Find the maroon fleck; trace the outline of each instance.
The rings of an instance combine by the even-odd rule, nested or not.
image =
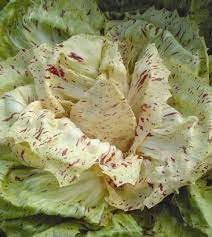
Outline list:
[[[83,60],[83,58],[75,53],[73,52],[71,52],[68,56],[72,58],[73,58],[79,62],[82,62]]]

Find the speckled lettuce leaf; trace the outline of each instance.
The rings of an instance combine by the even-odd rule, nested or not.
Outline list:
[[[162,116],[162,123],[157,127],[152,129],[144,141],[138,148],[137,152],[143,156],[140,179],[135,186],[130,185],[126,185],[120,188],[115,188],[112,184],[108,183],[109,196],[107,199],[110,204],[118,208],[129,210],[140,208],[146,206],[150,208],[158,203],[171,193],[178,190],[182,186],[192,183],[206,172],[212,167],[211,158],[211,129],[211,95],[212,97],[211,89],[207,84],[203,83],[201,78],[196,77],[186,71],[180,70],[176,70],[175,76],[170,78],[172,96],[171,104],[179,110],[167,105],[163,107]]]
[[[44,43],[49,43],[53,44],[61,42],[73,35],[81,33],[96,34],[98,35],[103,26],[104,19],[97,6],[95,1],[87,1],[83,0],[77,1],[64,1],[66,0],[46,1],[37,0],[35,1],[26,0],[22,1],[16,0],[14,1],[10,1],[0,13],[0,59],[4,59],[17,53],[20,49],[29,48]]]
[[[118,50],[118,44],[109,41],[102,37],[82,34],[71,37],[62,43],[58,44],[53,51],[50,46],[44,44],[32,51],[34,55],[28,68],[34,80],[36,91],[39,99],[46,103],[46,108],[50,109],[56,113],[58,117],[66,113],[67,117],[73,105],[73,104],[86,97],[87,92],[95,83],[101,73],[109,75],[107,79],[112,81],[125,96],[128,91],[128,82],[127,73]]]
[[[197,125],[198,118],[193,116],[185,118],[177,111],[168,105],[164,110],[163,118],[163,122],[159,128],[153,129],[149,135],[141,145],[138,150],[142,155],[144,159],[141,169],[141,173],[139,181],[134,186],[130,185],[126,185],[120,188],[115,188],[109,182],[108,186],[109,196],[107,199],[110,204],[114,206],[125,210],[142,209],[144,206],[151,207],[162,201],[167,195],[178,190],[182,186],[192,183],[211,168],[211,153],[207,154],[210,152],[206,135],[202,135],[201,127]]]
[[[205,177],[197,181],[196,183],[191,185],[186,188],[182,189],[180,193],[175,195],[173,200],[179,209],[182,217],[186,224],[192,227],[200,230],[208,236],[211,236],[212,232],[212,220],[211,216],[212,210],[211,211],[212,192],[211,181],[212,179],[211,170]]]
[[[115,146],[123,151],[128,151],[131,143],[133,142],[136,125],[136,119],[134,114],[128,102],[123,95],[112,81],[103,74],[98,79],[95,85],[88,91],[86,96],[81,100],[74,105],[73,106],[70,115],[71,119],[77,126],[81,128],[84,133],[88,135],[88,137],[98,138],[102,141],[105,141],[115,145]]]
[[[2,185],[4,181],[5,178],[10,171],[11,169],[15,169],[16,168],[21,167],[21,165],[16,159],[12,153],[11,152],[9,153],[5,153],[4,155],[0,155],[0,222],[2,222],[4,220],[9,219],[18,218],[34,214],[35,212],[31,209],[30,208],[28,209],[20,207],[15,206],[11,204],[8,200],[4,198],[2,187]]]
[[[120,48],[126,67],[132,72],[135,63],[140,53],[148,43],[155,43],[160,55],[163,59],[165,64],[173,74],[173,65],[175,66],[184,68],[197,75],[201,75],[204,81],[208,82],[208,57],[204,40],[198,33],[198,28],[194,22],[187,18],[179,17],[177,12],[171,12],[164,9],[162,10],[158,10],[151,8],[142,14],[130,15],[121,21],[112,21],[108,23],[105,31],[109,37],[115,38],[120,40]]]
[[[153,128],[157,127],[161,124],[163,107],[166,105],[168,99],[171,95],[169,91],[168,78],[170,73],[165,66],[164,66],[156,48],[154,44],[150,44],[144,51],[142,57],[141,55],[139,61],[136,62],[129,91],[128,98],[129,103],[137,119],[137,126],[135,132],[135,136],[134,141],[132,145],[131,150],[135,152],[138,146],[142,143],[146,136],[150,133]]]
[[[11,125],[17,120],[18,116],[27,105],[37,99],[37,96],[35,90],[34,85],[30,84],[25,86],[20,86],[17,88],[4,94],[3,95],[0,99],[0,119],[1,123],[0,132],[0,144],[4,144],[6,142],[5,137]]]
[[[33,54],[33,50],[29,50],[20,51],[15,57],[11,57],[4,61],[0,61],[0,96],[6,92],[7,92],[14,89],[19,86],[21,86],[32,83],[33,82],[32,78],[27,69],[27,67],[30,63],[31,58],[32,60]]]
[[[156,26],[167,30],[172,33],[176,39],[183,47],[194,55],[198,57],[200,61],[198,73],[201,77],[208,79],[208,56],[205,42],[203,37],[200,37],[198,27],[196,24],[187,17],[179,17],[177,11],[171,12],[164,9],[162,10],[156,10],[153,8],[149,8],[142,16],[143,19],[152,23]]]
[[[102,142],[98,139],[89,139],[69,118],[55,118],[55,114],[49,110],[42,109],[42,103],[38,102],[34,102],[27,106],[27,107],[20,115],[18,120],[13,124],[8,133],[7,137],[10,141],[13,151],[16,152],[21,162],[25,165],[43,169],[52,172],[57,178],[61,186],[65,186],[73,182],[86,170],[95,165],[99,166],[101,168],[102,172],[110,176],[113,181],[119,186],[125,183],[129,183],[133,184],[137,181],[139,174],[141,160],[135,155],[129,155],[126,159],[121,151],[114,146],[106,142]]]
[[[4,179],[2,183],[2,196],[9,202],[15,206],[20,207],[34,211],[34,213],[42,213],[50,215],[59,215],[65,217],[73,217],[79,219],[83,219],[89,222],[98,224],[101,220],[104,212],[104,209],[107,205],[104,200],[104,196],[106,191],[102,183],[101,177],[98,177],[93,171],[84,172],[78,181],[74,185],[63,187],[59,187],[58,183],[54,176],[50,173],[39,170],[27,168],[18,168],[20,169],[11,170],[9,174]]]

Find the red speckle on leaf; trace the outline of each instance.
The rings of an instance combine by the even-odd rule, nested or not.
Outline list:
[[[153,183],[147,182],[148,186],[152,188],[152,190],[154,186]]]
[[[82,62],[83,60],[83,58],[75,53],[73,52],[71,52],[68,56],[78,61],[78,62]]]
[[[139,127],[142,131],[143,130],[143,126],[140,125]]]
[[[161,193],[163,190],[163,186],[160,182],[159,186]]]
[[[181,146],[183,147],[179,147],[183,149],[184,154],[187,154],[187,151],[185,146]]]
[[[33,135],[36,137],[34,138],[38,140],[41,135],[43,130],[44,130],[44,128],[40,127],[36,133]]]
[[[152,81],[161,81],[163,79],[161,78],[154,78],[156,79],[152,79]]]
[[[116,164],[114,163],[112,163],[110,164],[112,168],[116,168]]]
[[[61,89],[63,89],[65,88],[61,86],[57,86],[53,88]]]
[[[122,165],[126,168],[129,166],[125,163],[121,163],[121,165]]]
[[[48,71],[53,74],[59,77],[63,77],[62,78],[64,77],[64,73],[62,69],[58,68],[57,68],[53,65],[48,65],[47,71]]]
[[[81,160],[79,159],[77,159],[77,160],[69,164],[68,167],[70,167],[76,164]]]
[[[166,117],[176,114],[178,112],[171,112],[173,113],[166,114],[162,117]]]
[[[65,156],[67,154],[68,148],[64,149],[62,152],[62,156]]]
[[[142,117],[139,118],[142,123],[144,122],[144,118]]]
[[[25,132],[26,132],[27,128],[26,128],[22,130],[21,129],[20,133]]]
[[[148,74],[145,74],[141,76],[140,77],[138,84],[138,87],[141,88],[148,76]]]
[[[13,113],[7,118],[1,121],[6,122],[7,122],[12,119],[13,119],[14,116],[20,113],[15,112]]]
[[[77,146],[80,144],[78,143],[82,143],[85,138],[86,140],[86,136],[84,135],[80,137],[77,141],[76,146]]]
[[[107,162],[107,160],[111,158],[113,153],[111,154],[110,155],[111,149],[111,145],[108,150],[105,154],[101,155],[100,159],[98,160],[100,160],[100,164],[103,165]]]
[[[171,159],[174,163],[175,161],[175,160],[172,156]]]
[[[146,109],[151,108],[151,106],[147,104],[143,104],[140,108],[142,113],[143,112],[146,112]]]

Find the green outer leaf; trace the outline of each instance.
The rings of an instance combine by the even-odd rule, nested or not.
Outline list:
[[[175,74],[170,78],[171,92],[173,96],[172,100],[172,104],[185,116],[189,116],[189,115],[198,117],[199,120],[198,125],[200,125],[200,129],[201,133],[200,137],[201,145],[202,149],[206,151],[206,156],[210,156],[212,153],[211,141],[212,135],[211,127],[212,115],[212,88],[206,84],[202,83],[202,79],[189,73],[185,71],[182,68],[175,70]]]
[[[86,237],[140,237],[142,236],[141,231],[141,229],[133,218],[129,215],[120,213],[121,214],[116,214],[112,217],[112,221],[105,227],[102,228],[102,229],[95,231],[89,231]]]
[[[103,0],[99,0],[98,2],[99,6],[103,12],[105,12],[106,16],[110,19],[122,19],[126,13],[127,14],[143,13],[145,10],[154,5],[157,9],[165,8],[172,11],[177,9],[178,11],[181,15],[185,15],[188,11],[190,6],[190,0],[180,0],[176,1],[172,0],[120,0],[109,0],[105,1]]]
[[[39,215],[35,216],[30,216],[23,218],[15,219],[11,220],[7,220],[0,222],[0,229],[5,233],[7,237],[29,237],[34,236],[34,234],[41,232],[41,233],[46,230],[48,231],[48,227],[51,232],[51,227],[56,228],[57,228],[57,224],[61,222],[61,219],[57,217],[51,217]],[[54,237],[52,236],[50,235],[50,237]]]
[[[17,53],[21,48],[28,48],[45,42],[54,44],[63,41],[72,35],[80,33],[99,34],[100,29],[103,27],[104,19],[98,9],[95,1],[89,0],[81,0],[77,1],[73,0],[68,1],[64,0],[49,0],[45,1],[39,0],[12,0],[0,13],[0,59],[4,59]]]
[[[209,77],[210,83],[212,86],[212,55],[209,55]]]
[[[199,57],[200,61],[199,75],[203,77],[204,78],[208,79],[208,57],[205,43],[204,38],[200,37],[199,35],[199,31],[197,25],[187,17],[179,17],[179,16],[177,12],[178,11],[170,12],[164,9],[162,10],[156,10],[153,8],[149,8],[141,17],[145,20],[150,22],[154,24],[156,26],[161,28],[166,29],[171,32],[184,48],[190,51],[193,55],[197,55]]]
[[[195,74],[199,73],[198,72],[199,66],[199,58],[181,45],[170,32],[161,28],[157,27],[151,23],[143,20],[137,19],[139,20],[132,20],[120,22],[111,22],[107,24],[106,30],[108,37],[119,39],[121,43],[119,48],[123,58],[124,62],[130,73],[134,72],[133,71],[134,65],[143,49],[150,43],[155,43],[157,49],[158,49],[160,56],[163,60],[165,64],[172,73],[173,69],[173,65],[184,68]]]
[[[212,1],[210,0],[192,0],[189,12],[189,18],[195,21],[198,25],[200,29],[200,34],[205,37],[206,44],[209,49],[208,53],[211,54],[212,54],[212,28],[211,24],[212,18],[211,14],[212,8]]]
[[[0,144],[4,144],[6,142],[5,137],[8,132],[10,127],[16,120],[18,116],[27,105],[37,99],[37,97],[35,91],[34,85],[28,85],[24,86],[21,86],[9,92],[4,94],[4,95],[0,101],[0,119],[1,123],[0,132]]]
[[[160,212],[161,213],[156,214],[155,217],[155,223],[153,229],[153,236],[156,237],[206,237],[201,231],[187,227],[182,224],[173,216],[171,214],[170,210],[166,208],[162,208]]]
[[[211,216],[212,210],[211,206],[212,198],[212,187],[210,183],[212,179],[212,171],[210,171],[210,173],[205,177],[197,181],[196,184],[192,184],[186,188],[182,189],[179,195],[175,194],[173,200],[179,209],[183,219],[187,225],[191,226],[193,228],[199,229],[204,233],[211,237],[212,233],[212,220]]]
[[[1,0],[0,5],[0,10],[2,10],[4,6],[8,3],[9,0]]]
[[[26,169],[16,169],[10,172],[7,178],[4,179],[2,186],[2,194],[4,198],[16,206],[33,210],[34,212],[43,213],[50,215],[59,215],[65,217],[73,217],[78,219],[82,218],[91,223],[100,223],[106,205],[104,198],[106,191],[102,184],[101,177],[99,177],[91,171],[84,172],[79,181],[72,185],[60,188],[57,181],[53,175],[49,173],[38,170],[28,168]]]
[[[33,82],[32,78],[27,69],[27,67],[30,63],[31,58],[32,60],[33,54],[33,50],[27,50],[26,52],[24,51],[19,52],[15,57],[8,58],[7,60],[3,61],[0,62],[0,96],[6,92],[10,91],[19,86],[22,86]]]
[[[15,159],[13,154],[9,153],[5,153],[4,155],[0,154],[0,222],[6,219],[10,219],[20,217],[22,217],[36,213],[31,209],[27,209],[15,206],[14,206],[9,202],[4,197],[2,190],[2,184],[5,178],[10,171],[10,170],[21,166],[21,164]]]
[[[48,229],[39,233],[33,235],[33,237],[56,237],[54,236],[63,237],[73,237],[78,236],[79,233],[80,235],[80,225],[72,223],[63,223],[61,224],[56,225],[52,227],[51,227]]]

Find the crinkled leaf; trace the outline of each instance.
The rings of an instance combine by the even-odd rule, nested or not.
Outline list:
[[[29,65],[30,61],[33,56],[33,50],[31,49],[26,51],[21,51],[14,57],[8,58],[7,60],[3,61],[0,62],[0,96],[6,92],[7,92],[16,88],[16,87],[25,85],[31,83],[33,81],[27,69],[28,64]]]
[[[56,217],[53,217],[38,215],[36,216],[30,216],[25,218],[21,218],[9,220],[2,221],[0,224],[0,229],[9,237],[27,237],[36,235],[36,233],[44,232],[45,234],[45,230],[51,229],[51,227],[56,228],[57,228],[57,225],[61,222],[60,218]]]
[[[160,55],[163,59],[167,67],[171,70],[173,65],[184,67],[196,74],[197,74],[199,66],[199,61],[198,57],[194,55],[183,47],[175,38],[170,32],[161,28],[155,26],[150,22],[139,19],[136,20],[131,20],[120,22],[111,22],[107,24],[106,32],[108,36],[120,40],[119,48],[123,58],[125,64],[131,73],[132,72],[136,61],[143,49],[150,43],[155,43]]]
[[[120,53],[118,49],[118,42],[106,41],[104,47],[102,51],[102,59],[101,64],[99,70],[102,74],[103,73],[107,74],[108,79],[110,79],[119,89],[126,97],[128,92],[129,87],[128,82],[128,77],[127,72],[123,63],[123,61]]]
[[[46,230],[39,233],[33,235],[33,237],[52,237],[56,236],[63,237],[74,237],[79,235],[80,233],[80,225],[69,223],[63,223],[54,226]]]
[[[62,118],[56,119],[54,114],[50,111],[42,109],[40,102],[33,102],[20,115],[18,120],[12,126],[7,137],[11,139],[11,145],[17,152],[17,154],[22,162],[26,165],[43,169],[52,172],[57,178],[61,186],[67,185],[75,181],[80,175],[84,171],[96,164],[100,166],[103,172],[111,177],[111,178],[118,186],[125,183],[130,183],[134,184],[137,181],[139,173],[141,160],[132,155],[125,159],[121,151],[114,146],[96,139],[89,139],[69,118]]]
[[[15,161],[14,155],[10,153],[4,155],[0,155],[0,222],[6,219],[18,218],[33,214],[36,213],[31,209],[27,209],[15,206],[13,206],[10,202],[5,199],[3,194],[2,191],[2,183],[3,183],[5,178],[10,171],[10,170],[21,166],[21,165],[19,162]]]
[[[114,214],[111,221],[107,226],[102,228],[102,229],[95,231],[88,231],[87,235],[85,236],[90,237],[120,237],[138,237],[142,236],[142,232],[140,227],[136,222],[131,215],[125,214],[119,213],[121,214]]]
[[[168,78],[169,72],[163,64],[158,54],[156,47],[153,44],[148,46],[140,60],[136,62],[134,71],[132,77],[132,79],[128,96],[129,103],[131,106],[134,113],[137,118],[138,122],[135,133],[135,139],[131,149],[135,151],[137,147],[142,143],[144,139],[152,129],[159,126],[161,122],[162,118],[162,111],[168,99],[171,95],[169,91]]]
[[[36,95],[34,85],[30,85],[19,87],[14,90],[11,91],[4,94],[0,100],[0,120],[1,124],[0,129],[0,144],[3,144],[5,141],[5,137],[11,125],[15,122],[18,117],[18,116],[27,105],[33,101],[36,100]]]
[[[11,1],[3,10],[0,14],[0,58],[4,59],[17,53],[21,48],[29,48],[44,43],[49,43],[54,44],[62,41],[68,38],[72,35],[82,33],[95,34],[99,34],[99,32],[103,26],[104,18],[97,7],[96,2],[91,0],[87,1],[83,0],[77,1],[58,0],[54,1],[46,0],[48,1],[37,0],[33,1],[27,0],[23,0],[20,5],[20,0]]]
[[[173,96],[172,103],[183,115],[188,116],[194,116],[198,117],[199,122],[198,122],[200,134],[199,137],[199,141],[201,141],[201,146],[202,150],[206,151],[206,156],[210,156],[212,151],[210,145],[212,141],[211,139],[212,135],[211,127],[212,119],[212,89],[206,83],[202,83],[202,79],[189,73],[181,69],[177,69],[179,70],[175,70],[175,74],[170,78],[171,92]]]
[[[185,222],[188,225],[194,228],[199,229],[204,233],[208,235],[209,236],[211,236],[212,232],[211,207],[212,196],[211,177],[211,173],[204,177],[204,178],[197,181],[196,184],[193,184],[182,190],[179,194],[174,196],[174,201],[180,210],[180,212]]]
[[[181,187],[194,181],[208,170],[211,166],[208,156],[208,150],[207,143],[203,146],[204,139],[201,133],[201,128],[198,124],[198,118],[193,116],[185,118],[177,111],[168,105],[163,110],[163,117],[162,124],[157,128],[153,129],[149,135],[138,149],[138,152],[142,154],[144,160],[142,164],[141,173],[139,181],[135,186],[129,185],[115,189],[110,183],[108,184],[109,196],[107,199],[111,205],[127,210],[142,208],[146,206],[150,208],[158,203],[168,195]]]
[[[162,10],[157,10],[153,8],[149,8],[142,16],[143,19],[152,23],[156,26],[161,28],[166,29],[171,32],[184,48],[191,52],[193,55],[197,55],[199,58],[200,62],[199,75],[208,79],[208,57],[205,43],[204,38],[200,37],[199,35],[199,31],[197,25],[192,21],[190,21],[188,17],[179,17],[177,11],[171,12],[164,9]]]
[[[159,214],[157,215],[155,215],[155,223],[153,229],[153,236],[158,237],[202,237],[206,237],[201,231],[185,226],[181,223],[180,223],[178,219],[171,215],[171,213],[167,208],[163,208]]]
[[[212,52],[212,27],[210,23],[208,23],[212,21],[211,13],[212,7],[212,1],[210,0],[192,0],[189,12],[189,17],[197,23],[199,27],[201,35],[203,35],[206,42],[206,44],[209,49],[208,53],[211,54]]]
[[[178,0],[177,2],[173,0],[141,0],[143,1],[137,0],[109,0],[105,1],[103,0],[98,1],[98,2],[100,9],[104,12],[108,19],[115,19],[122,20],[126,15],[131,14],[129,15],[134,15],[137,13],[141,13],[145,12],[148,8],[154,5],[157,9],[160,9],[165,8],[172,11],[177,9],[180,14],[184,15],[188,13],[191,2],[190,0]]]
[[[100,72],[107,74],[110,80],[126,95],[128,90],[128,84],[127,73],[120,56],[117,45],[109,41],[105,41],[103,37],[87,35],[77,35],[60,44],[55,47],[53,52],[51,47],[45,44],[33,50],[34,56],[29,67],[29,69],[34,79],[37,94],[39,99],[45,101],[46,107],[56,112],[58,116],[64,115],[63,105],[68,106],[69,102],[69,112],[73,104],[79,100],[84,98],[88,89],[90,89],[94,84]]]
[[[102,217],[106,203],[104,202],[105,190],[101,177],[99,177],[93,172],[89,171],[82,174],[77,183],[64,187],[59,187],[58,182],[52,174],[38,170],[28,168],[26,169],[16,169],[11,171],[2,183],[2,194],[4,198],[15,206],[30,209],[36,212],[43,213],[50,215],[59,215],[65,217],[83,218],[92,223],[99,223]]]
[[[173,70],[173,65],[181,68],[182,67],[191,72],[203,76],[202,80],[208,82],[208,56],[206,50],[206,46],[203,39],[199,36],[197,27],[194,22],[191,21],[187,18],[182,18],[175,12],[170,12],[164,9],[162,10],[156,10],[153,8],[149,8],[144,14],[130,15],[124,21],[113,21],[108,23],[106,29],[107,36],[117,39],[117,38],[121,41],[120,48],[125,64],[132,73],[135,62],[140,53],[148,43],[155,43],[160,55],[163,59],[165,64],[172,73]]]

